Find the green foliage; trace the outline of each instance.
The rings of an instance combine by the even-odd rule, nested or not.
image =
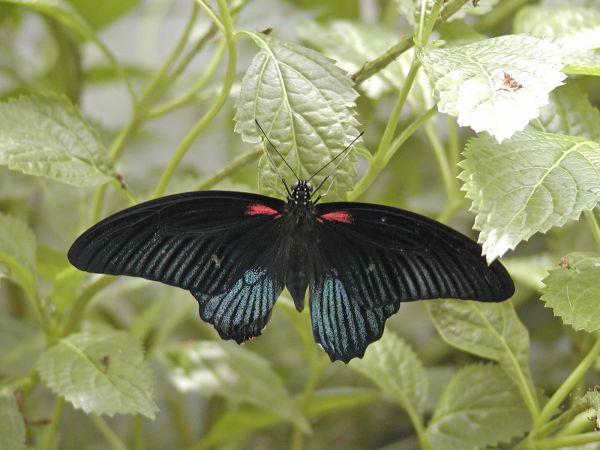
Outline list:
[[[115,176],[111,162],[96,132],[80,113],[76,106],[72,105],[67,98],[53,95],[39,96],[21,97],[0,105],[0,163],[12,169],[33,175],[43,176],[77,186],[93,186],[105,183]]]
[[[460,46],[426,51],[423,63],[438,100],[438,110],[457,117],[459,126],[469,126],[476,132],[487,131],[499,141],[509,138],[516,132],[523,129],[529,121],[539,116],[539,109],[548,103],[548,93],[561,84],[565,76],[560,70],[562,66],[561,60],[562,54],[559,47],[551,41],[522,35],[509,35]],[[512,77],[520,87],[512,88],[504,84],[506,75]]]
[[[0,449],[22,450],[26,448],[25,441],[25,426],[23,418],[20,413],[17,402],[13,394],[0,394]]]
[[[520,397],[512,388],[510,379],[496,366],[471,365],[462,369],[454,376],[446,387],[426,431],[433,448],[449,450],[463,450],[468,448],[494,446],[523,435],[530,428],[530,421]]]
[[[139,342],[125,332],[106,332],[100,333],[80,333],[70,335],[45,351],[38,361],[37,368],[44,383],[57,395],[63,396],[74,408],[81,409],[87,413],[105,414],[109,416],[116,414],[140,414],[153,419],[158,408],[152,399],[152,374],[144,359],[143,351]]]
[[[597,78],[600,74],[600,9],[596,0],[425,0],[318,2],[180,1],[0,0],[0,409],[0,449],[78,450],[82,448],[172,450],[283,448],[317,450],[336,448],[403,448],[431,450],[590,448],[599,444],[600,394],[595,389],[600,358],[599,284],[600,252],[600,120]],[[390,204],[419,212],[466,231],[474,223],[489,262],[514,250],[504,261],[517,286],[514,302],[494,303],[442,300],[404,306],[386,325],[385,335],[349,364],[331,363],[314,341],[308,308],[299,314],[285,291],[263,336],[241,347],[218,340],[213,330],[197,318],[197,304],[187,292],[149,282],[83,273],[68,265],[66,251],[81,230],[136,202],[185,189],[231,189],[264,192],[282,196],[282,187],[269,159],[290,184],[294,177],[274,149],[262,139],[256,120],[300,177],[311,176],[364,130],[364,140],[332,174],[333,187],[327,198]],[[328,174],[330,167],[316,176],[316,184]]]
[[[562,266],[552,271],[543,281],[545,285],[542,291],[541,299],[546,302],[546,306],[553,309],[555,315],[561,318],[563,323],[572,325],[575,330],[582,330],[593,332],[600,329],[600,304],[598,300],[600,293],[600,254],[592,253],[577,252],[564,256]]]

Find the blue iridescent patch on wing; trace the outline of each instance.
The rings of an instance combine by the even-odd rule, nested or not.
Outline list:
[[[310,305],[312,326],[315,339],[324,349],[332,360],[340,360],[346,362],[355,357],[362,357],[368,345],[381,337],[386,319],[397,311],[400,303],[370,307],[363,301],[351,297],[340,278],[328,277],[318,281],[311,289]]]
[[[262,330],[268,321],[275,302],[282,290],[282,286],[277,283],[267,275],[265,269],[254,268],[246,271],[241,276],[229,290],[221,294],[212,296],[192,291],[200,306],[200,315],[203,320],[212,324],[223,339],[233,339],[239,343],[261,334]]]

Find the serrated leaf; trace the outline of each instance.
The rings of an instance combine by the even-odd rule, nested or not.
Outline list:
[[[0,395],[0,449],[11,450],[21,450],[26,448],[25,442],[26,438],[26,432],[24,420],[19,410],[16,399],[12,393],[5,393]]]
[[[278,150],[301,178],[310,176],[328,162],[358,136],[355,106],[356,92],[348,75],[336,66],[327,58],[312,50],[258,33],[248,33],[261,50],[254,58],[243,79],[235,116],[235,131],[241,134],[245,141],[255,143],[261,141],[261,134],[255,122],[259,122]],[[330,193],[332,198],[345,198],[346,192],[353,188],[353,178],[356,174],[355,159],[352,155],[342,163],[336,171],[334,184]],[[278,155],[274,154],[271,148],[265,147],[273,155],[272,160],[288,180],[292,174]],[[271,170],[263,170],[261,188],[272,194],[269,180],[276,180]],[[313,180],[317,185],[327,173],[322,173]]]
[[[600,51],[589,51],[587,52],[578,52],[567,55],[563,60],[564,65],[562,71],[568,74],[577,74],[595,76],[600,76]]]
[[[513,27],[516,33],[526,33],[547,38],[554,38],[556,43],[563,49],[564,53],[568,53],[586,51],[600,47],[600,11],[581,5],[546,5],[542,4],[528,6],[521,8],[515,17]]]
[[[36,240],[34,235],[26,223],[17,218],[0,212],[0,274],[5,274],[21,286],[30,296],[34,296],[37,291],[37,284],[35,274],[35,250]]]
[[[410,408],[422,413],[426,401],[428,388],[426,372],[420,360],[409,345],[387,328],[382,338],[368,348],[363,358],[352,360],[349,366],[369,378],[380,387],[384,394],[400,404],[405,409]]]
[[[299,34],[305,41],[325,52],[326,55],[337,61],[339,65],[349,71],[354,72],[361,68],[365,61],[372,60],[379,56],[395,44],[398,38],[396,32],[380,27],[375,28],[364,24],[347,21],[336,21],[323,25],[308,21],[302,21],[296,27]],[[410,69],[413,56],[412,52],[405,52],[388,66],[360,85],[370,97],[377,98],[390,89],[400,90]],[[419,69],[407,100],[413,111],[418,112],[431,108],[434,104],[432,92],[423,69]]]
[[[21,376],[29,372],[34,365],[37,357],[44,348],[44,337],[40,329],[28,323],[9,317],[0,317],[0,373],[4,375],[13,376]]]
[[[204,341],[169,347],[165,351],[165,360],[169,368],[169,377],[173,384],[182,392],[198,392],[204,396],[220,396],[235,402],[245,402],[265,409],[300,427],[307,432],[311,429],[307,420],[295,404],[280,378],[273,370],[265,359],[245,349],[226,342]]]
[[[474,227],[482,232],[478,237],[488,261],[492,261],[536,233],[548,231],[552,226],[560,226],[572,219],[577,219],[582,211],[593,209],[600,197],[600,144],[583,138],[532,131],[517,132],[510,140],[500,144],[488,136],[481,135],[469,141],[464,159],[460,165],[464,170],[459,176],[464,182],[463,188],[467,197],[473,201],[472,209],[477,215]]]
[[[556,264],[556,259],[545,253],[527,256],[503,258],[502,263],[507,269],[514,280],[525,285],[531,289],[541,291],[543,284],[542,280],[547,276],[548,270]]]
[[[119,331],[106,331],[101,334],[83,333],[74,334],[62,339],[54,346],[48,349],[38,360],[37,368],[43,381],[56,395],[62,396],[77,409],[81,409],[87,413],[105,414],[109,416],[116,414],[140,414],[153,419],[158,408],[152,399],[152,373],[144,358],[143,351],[140,342],[127,333]]]
[[[542,291],[541,299],[545,302],[545,306],[551,308],[556,316],[560,317],[564,324],[572,325],[575,330],[583,330],[593,332],[600,329],[600,254],[578,252],[567,255],[561,267],[551,271],[543,281],[545,285]]]
[[[528,332],[517,316],[513,306],[510,302],[498,303],[483,303],[471,301],[462,301],[444,300],[426,303],[433,322],[440,336],[449,344],[462,350],[484,358],[499,362],[505,371],[520,389],[524,389],[528,385],[528,392],[522,391],[523,396],[529,392],[535,392],[530,372],[528,359],[529,351],[529,337]]]
[[[53,95],[38,95],[27,97],[23,96],[0,104],[0,164],[6,165],[11,169],[33,175],[42,176],[64,182],[76,186],[95,186],[106,183],[114,177],[114,171],[108,155],[99,138],[91,126],[76,107],[65,97]]]
[[[540,111],[540,116],[531,122],[531,127],[540,131],[575,136],[586,137],[593,140],[600,141],[600,113],[596,107],[592,106],[586,94],[576,84],[570,83],[553,91],[550,96],[550,103]]]
[[[477,132],[487,131],[501,141],[512,136],[515,132],[523,129],[529,121],[539,116],[539,109],[548,103],[548,93],[561,84],[566,75],[560,71],[562,54],[558,46],[549,40],[522,35],[507,35],[457,47],[441,49],[432,49],[425,52],[423,59],[423,64],[438,100],[438,111],[457,117],[459,126],[469,126]],[[505,76],[509,76],[518,85],[511,88],[505,84]]]
[[[455,450],[462,450],[478,447],[485,447],[507,442],[516,437],[522,436],[530,427],[530,419],[522,400],[507,376],[499,367],[492,365],[476,365],[463,368],[455,375],[447,386],[443,394],[425,433],[428,440],[434,449]]]

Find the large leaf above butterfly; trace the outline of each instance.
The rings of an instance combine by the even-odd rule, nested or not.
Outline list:
[[[420,215],[387,206],[346,202],[319,204],[321,197],[313,198],[323,183],[314,190],[309,181],[297,181],[288,192],[287,201],[250,193],[211,191],[176,194],[140,204],[117,213],[98,223],[79,237],[67,254],[73,266],[89,272],[138,276],[187,289],[199,301],[201,318],[212,324],[223,338],[242,342],[260,334],[270,317],[273,306],[284,287],[288,288],[299,311],[304,308],[305,294],[308,289],[314,338],[334,360],[348,361],[363,355],[368,345],[381,337],[386,319],[399,310],[401,302],[420,299],[453,298],[494,302],[508,299],[514,293],[514,284],[498,260],[488,266],[476,242],[446,226]]]

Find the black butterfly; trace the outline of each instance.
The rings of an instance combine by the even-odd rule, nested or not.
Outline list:
[[[274,198],[250,193],[219,191],[190,192],[167,196],[133,206],[103,220],[82,234],[69,250],[68,259],[75,267],[89,272],[143,277],[189,290],[199,303],[201,319],[213,324],[223,339],[232,339],[240,343],[260,334],[270,317],[274,303],[285,286],[291,294],[297,310],[302,311],[308,287],[313,336],[332,359],[346,362],[355,357],[362,357],[368,345],[381,337],[386,319],[398,311],[401,302],[422,299],[453,298],[495,302],[507,299],[514,293],[514,285],[505,268],[497,260],[488,266],[477,243],[450,228],[424,216],[388,206],[352,202],[318,203],[321,197],[312,198],[323,182],[315,190],[309,181],[299,180],[288,189],[287,202]]]

